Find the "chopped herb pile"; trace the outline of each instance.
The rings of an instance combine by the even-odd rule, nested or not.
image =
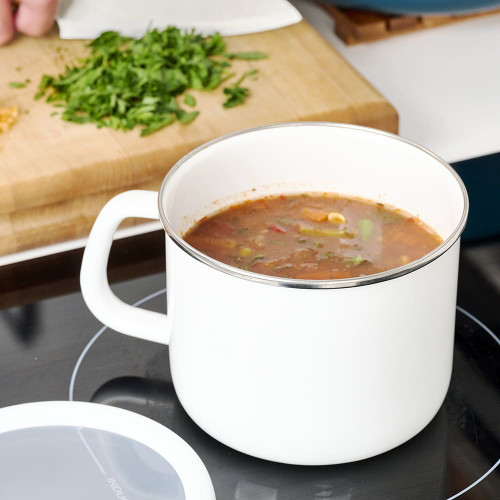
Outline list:
[[[40,83],[36,99],[43,97],[55,105],[63,106],[62,119],[74,123],[93,123],[99,127],[110,127],[114,129],[130,130],[137,125],[142,126],[141,136],[150,134],[176,121],[185,124],[192,122],[200,112],[181,109],[176,97],[189,89],[202,90],[212,90],[233,76],[229,71],[232,59],[256,60],[266,58],[265,54],[258,52],[226,53],[226,45],[219,33],[209,37],[204,37],[194,31],[183,33],[177,28],[169,27],[162,31],[153,30],[136,40],[120,36],[117,32],[106,32],[89,44],[91,54],[77,66],[67,67],[65,73],[56,77],[44,75]],[[254,70],[245,73],[234,86],[223,89],[228,98],[223,105],[227,108],[242,104],[249,94],[249,90],[238,86],[247,76],[256,75]],[[192,107],[196,106],[196,99],[189,94],[185,94],[184,105]]]

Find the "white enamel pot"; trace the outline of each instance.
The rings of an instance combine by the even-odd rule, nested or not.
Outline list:
[[[317,465],[350,462],[380,454],[410,439],[429,423],[443,402],[451,377],[460,234],[466,223],[469,201],[462,181],[444,161],[421,147],[391,134],[356,126],[328,123],[291,123],[257,128],[234,133],[200,146],[180,160],[167,175],[159,192],[130,191],[113,198],[102,210],[92,230],[82,263],[81,283],[84,300],[98,319],[119,332],[169,345],[170,364],[176,392],[187,413],[207,433],[232,448],[260,458],[292,464]],[[341,193],[389,204],[419,217],[445,240],[438,248],[417,261],[390,271],[368,276],[340,280],[310,281],[271,277],[237,269],[209,258],[184,242],[181,236],[200,218],[232,203],[273,193],[293,193],[306,191]],[[106,276],[106,263],[115,228],[126,217],[160,218],[166,231],[167,293],[166,315],[134,308],[120,301],[111,291]]]

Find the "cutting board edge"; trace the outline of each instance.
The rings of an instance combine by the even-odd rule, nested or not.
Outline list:
[[[0,256],[8,255],[32,249],[88,236],[98,214],[106,202],[124,190],[118,189],[102,193],[87,195],[80,198],[56,203],[42,207],[35,207],[9,214],[0,214]],[[133,185],[126,189],[143,189],[157,191],[162,181],[163,177]],[[127,227],[145,221],[141,219],[126,219],[120,227]],[[77,211],[72,218],[65,218],[67,214]],[[5,230],[10,227],[10,231]]]

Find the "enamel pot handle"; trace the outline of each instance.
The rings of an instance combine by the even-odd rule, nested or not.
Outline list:
[[[112,292],[107,279],[107,263],[115,231],[122,220],[128,217],[159,219],[157,204],[158,193],[153,191],[135,190],[122,193],[110,200],[101,210],[91,231],[83,257],[80,278],[82,294],[87,305],[94,315],[107,326],[119,332],[136,337],[161,343],[168,344],[170,336],[170,323],[168,315],[136,308],[123,302]]]

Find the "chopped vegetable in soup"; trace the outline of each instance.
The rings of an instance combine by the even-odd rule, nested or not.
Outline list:
[[[184,236],[185,241],[208,256],[235,267],[257,273],[287,278],[320,280],[350,278],[378,273],[404,265],[421,257],[437,247],[443,241],[416,218],[400,210],[389,208],[380,203],[374,203],[358,199],[326,194],[301,194],[276,196],[244,202],[203,219]]]

